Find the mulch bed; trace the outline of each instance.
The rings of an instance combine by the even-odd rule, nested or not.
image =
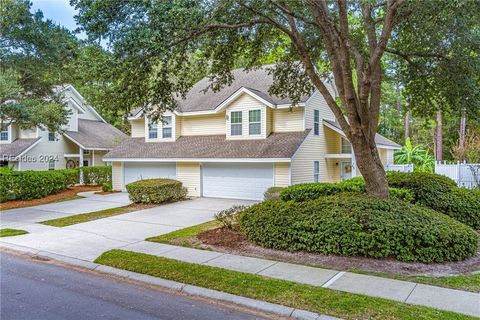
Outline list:
[[[409,275],[444,276],[466,274],[480,269],[480,252],[475,256],[464,261],[435,264],[412,263],[402,262],[391,259],[377,259],[361,257],[347,257],[331,255],[326,255],[304,252],[291,252],[264,248],[256,245],[248,241],[244,236],[237,232],[222,227],[206,231],[199,234],[194,240],[201,247],[227,253],[243,255],[289,262],[347,271],[354,269],[372,272],[383,272],[392,274]]]
[[[122,191],[96,191],[98,192],[94,192],[94,194],[103,195],[113,194],[115,193],[119,193]]]
[[[102,189],[98,186],[75,186],[63,191],[56,194],[50,195],[43,198],[28,200],[18,200],[8,201],[0,204],[0,210],[5,210],[10,209],[27,207],[45,204],[53,202],[67,198],[75,196],[79,192],[93,191],[97,191]]]

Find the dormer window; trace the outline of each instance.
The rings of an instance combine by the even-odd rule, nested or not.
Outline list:
[[[242,134],[242,111],[232,111],[230,115],[231,121],[230,119],[231,125],[231,136],[241,136]]]
[[[0,137],[0,141],[8,141],[9,139],[9,134],[8,125],[6,124],[2,124],[1,126]]]
[[[260,135],[261,133],[261,110],[250,110],[249,113],[249,135]]]
[[[314,110],[314,135],[319,135],[320,121],[320,119],[319,110]]]
[[[150,118],[149,120],[148,129],[148,133],[149,139],[157,139],[158,135],[158,130],[157,123],[152,122]]]
[[[171,138],[172,136],[172,116],[165,116],[163,120],[164,120],[162,127],[162,138]]]

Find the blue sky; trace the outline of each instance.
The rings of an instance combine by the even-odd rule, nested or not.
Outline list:
[[[69,0],[31,0],[32,4],[32,10],[34,11],[41,10],[43,13],[45,18],[48,18],[72,31],[76,29],[77,27],[76,23],[73,16],[77,13],[75,9],[69,4]],[[85,34],[76,35],[80,38],[85,38]]]

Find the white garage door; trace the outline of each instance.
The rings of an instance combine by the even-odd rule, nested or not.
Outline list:
[[[248,164],[212,163],[202,165],[202,195],[205,197],[215,197],[241,199],[258,200],[263,199],[263,195],[266,190],[273,185],[273,164]]]
[[[175,179],[176,175],[176,167],[175,163],[144,162],[133,163],[125,162],[124,165],[124,185],[135,181],[156,178],[171,178]]]

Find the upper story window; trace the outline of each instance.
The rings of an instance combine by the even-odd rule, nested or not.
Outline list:
[[[172,136],[172,116],[165,116],[163,120],[164,120],[162,127],[162,138],[171,138]]]
[[[48,135],[48,141],[50,141],[51,142],[57,140],[55,139],[56,137],[55,132],[50,132],[49,130]]]
[[[261,110],[250,110],[249,113],[249,135],[257,135],[261,134]]]
[[[158,135],[158,130],[157,123],[152,122],[149,118],[148,131],[148,135],[149,139],[157,139]]]
[[[231,121],[230,119],[231,125],[231,135],[234,136],[241,136],[242,134],[242,111],[232,111],[230,115]]]
[[[319,166],[319,161],[314,161],[314,182],[319,182],[320,169]]]
[[[314,110],[314,135],[319,135],[320,121],[320,119],[319,110]]]
[[[0,141],[8,141],[9,139],[9,134],[8,125],[4,123],[4,124],[1,125],[0,130]]]
[[[352,152],[352,147],[350,143],[347,139],[342,137],[341,140],[341,148],[342,154],[351,154]]]

